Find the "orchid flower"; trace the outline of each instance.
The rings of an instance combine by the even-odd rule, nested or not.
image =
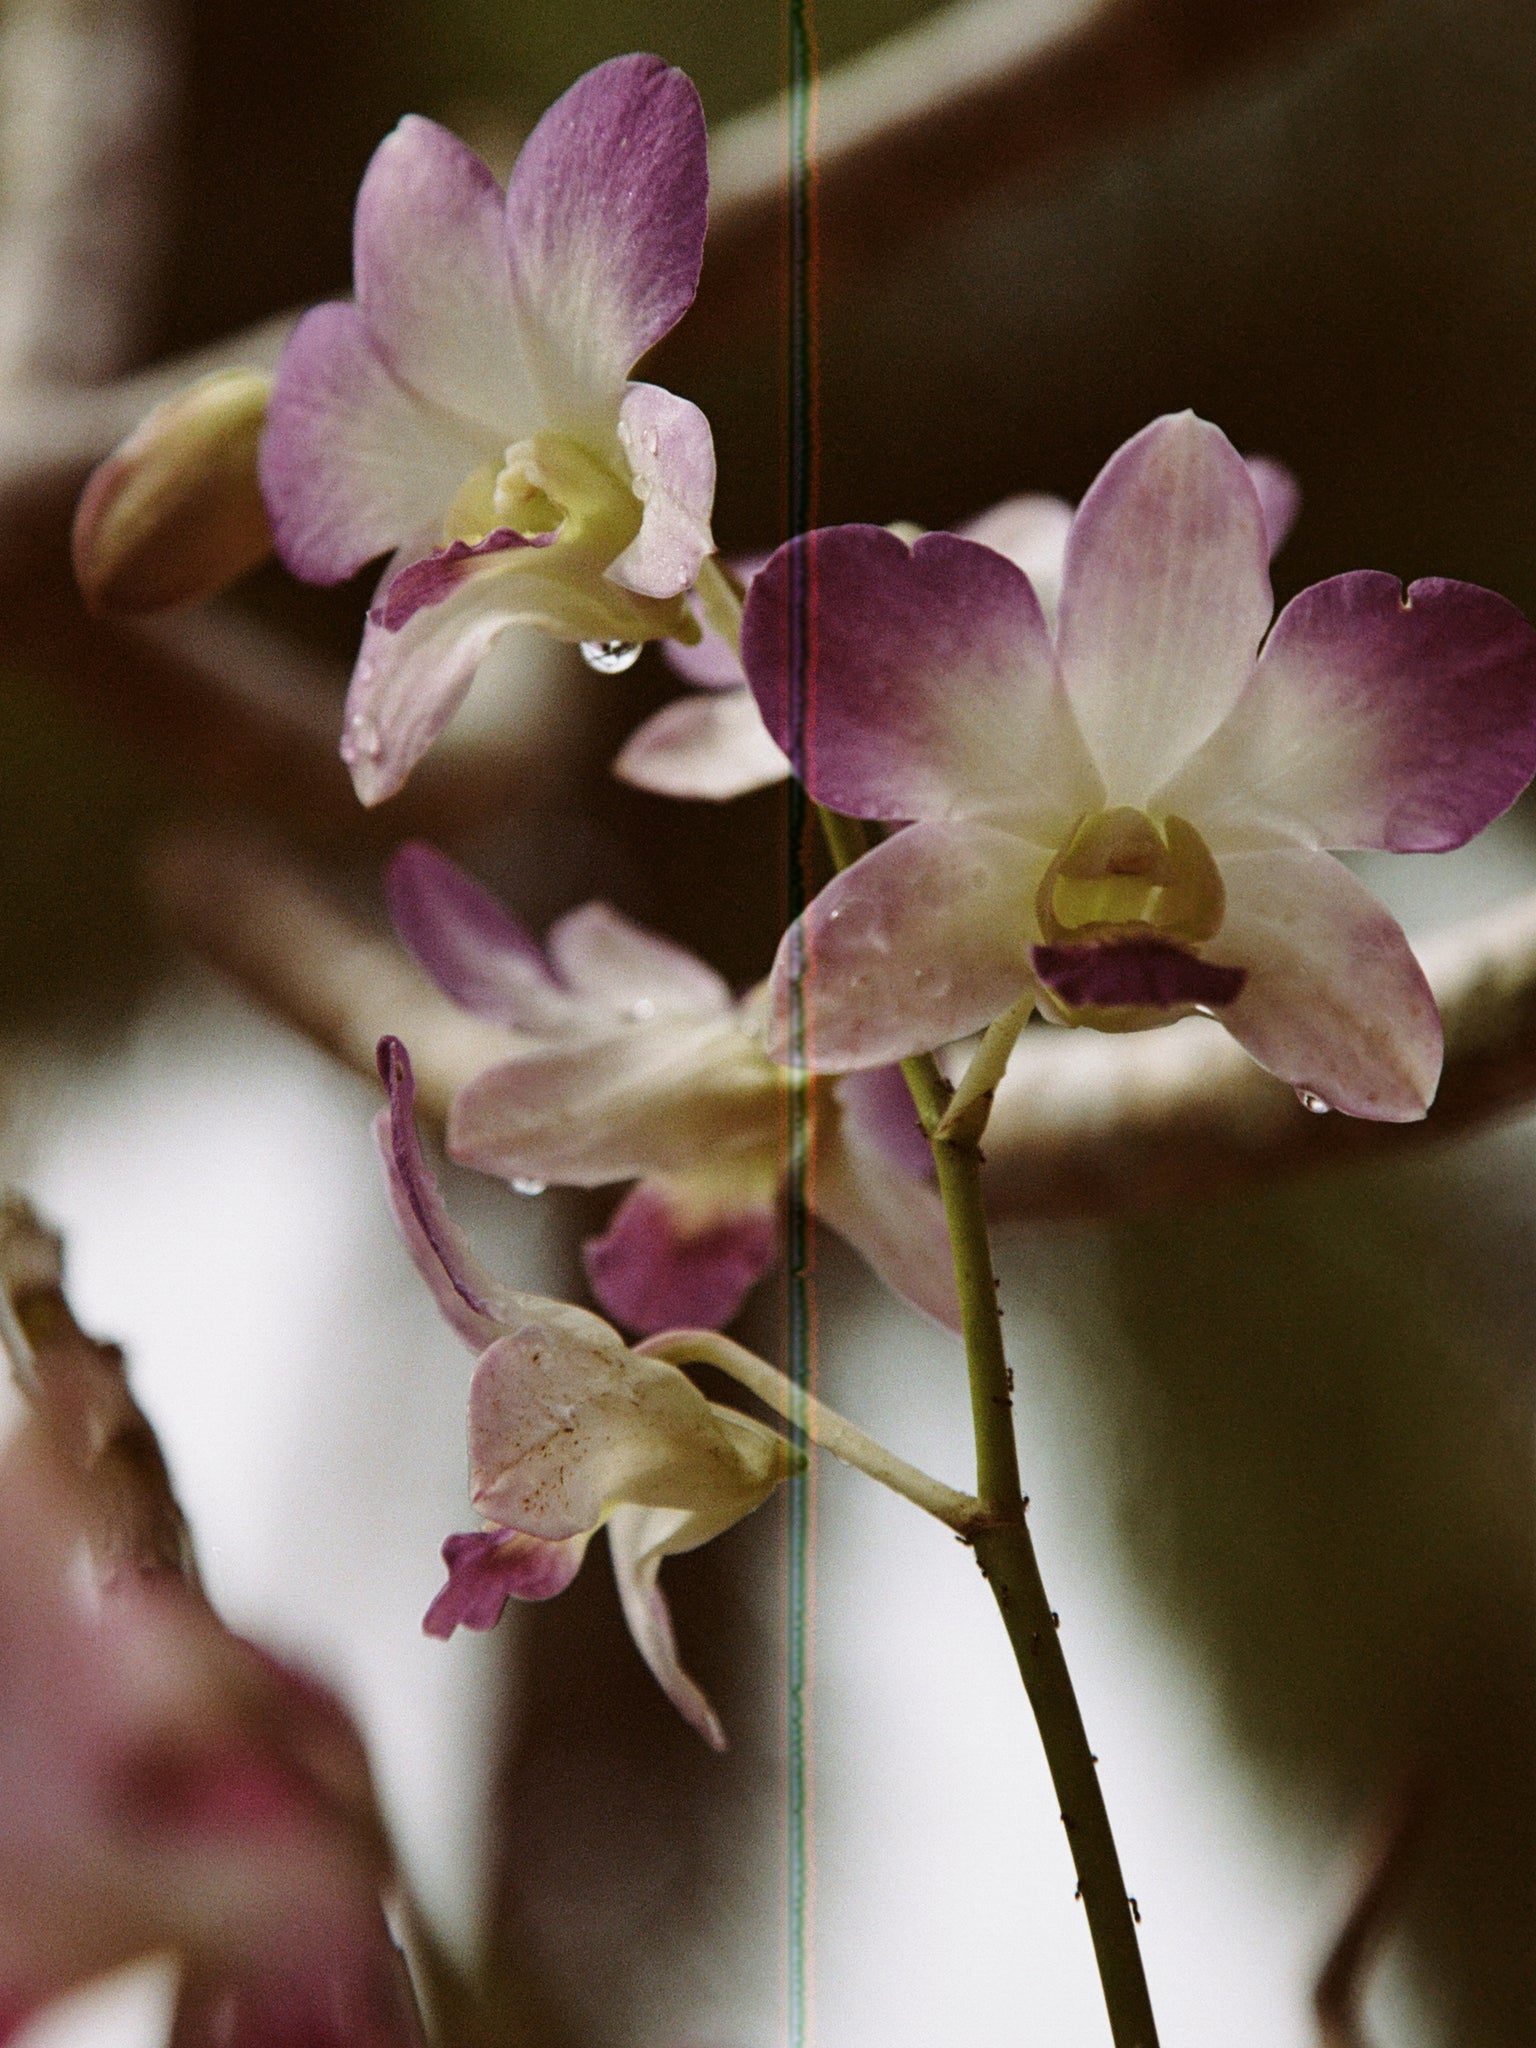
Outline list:
[[[690,602],[701,631],[697,642],[664,641],[662,651],[669,665],[699,692],[674,700],[640,724],[612,764],[615,775],[633,786],[671,797],[725,801],[785,780],[792,772],[788,758],[766,729],[738,655],[724,636],[709,625],[695,599]],[[1003,501],[956,530],[962,536],[1001,552],[1028,576],[1047,620],[1054,624],[1073,509],[1063,498],[1025,493]],[[1259,495],[1271,557],[1283,545],[1299,509],[1299,490],[1288,470],[1267,458],[1249,457],[1247,467]],[[747,589],[769,558],[762,554],[732,565],[734,573]],[[915,539],[917,530],[891,529]]]
[[[786,1171],[786,1077],[762,1049],[760,991],[738,1001],[705,963],[595,902],[556,923],[543,950],[469,877],[429,846],[411,843],[397,854],[388,878],[391,910],[402,940],[452,1000],[509,1028],[508,1055],[461,1090],[450,1109],[447,1149],[457,1161],[526,1187],[637,1182],[603,1234],[583,1247],[587,1272],[598,1302],[623,1325],[646,1334],[676,1324],[722,1327],[779,1255],[779,1198]],[[898,1070],[830,1081],[817,1092],[811,1197],[819,1214],[904,1298],[953,1328],[959,1324],[952,1261],[929,1151]]]
[[[626,1623],[641,1655],[678,1711],[713,1747],[724,1747],[723,1730],[705,1695],[682,1668],[658,1574],[663,1559],[706,1543],[762,1504],[793,1467],[797,1455],[777,1433],[751,1418],[709,1402],[676,1366],[631,1351],[612,1327],[585,1310],[504,1287],[481,1268],[448,1214],[421,1152],[414,1119],[412,1069],[399,1041],[385,1039],[378,1054],[390,1101],[375,1125],[394,1213],[414,1262],[450,1325],[479,1356],[468,1403],[472,1501],[489,1525],[482,1533],[451,1536],[443,1547],[450,1578],[424,1618],[427,1633],[447,1638],[456,1626],[493,1627],[508,1597],[543,1600],[562,1592],[576,1575],[592,1535],[604,1524]]]
[[[388,1867],[360,1742],[336,1702],[232,1636],[192,1588],[172,1573],[128,1569],[98,1550],[99,1505],[66,1464],[43,1422],[36,1418],[14,1430],[0,1458],[0,2042],[58,1995],[104,1972],[154,1952],[177,1953],[191,1997],[178,2018],[177,2043],[239,2048],[299,2038],[317,2048],[420,2048],[421,2035],[378,1899]]]
[[[348,700],[341,751],[365,804],[394,794],[464,696],[482,655],[505,626],[523,621],[566,640],[628,643],[692,630],[681,601],[711,545],[714,455],[708,422],[695,406],[628,374],[692,303],[702,255],[707,189],[704,118],[691,82],[653,56],[616,58],[585,75],[545,113],[520,153],[505,194],[479,156],[436,123],[408,116],[375,153],[359,190],[354,233],[355,301],[323,304],[300,321],[278,368],[261,455],[261,479],[278,552],[291,571],[309,582],[337,583],[386,550],[395,551],[369,619]]]
[[[1317,1106],[1393,1122],[1422,1118],[1435,1092],[1443,1046],[1434,998],[1398,924],[1326,848],[1442,851],[1461,845],[1510,805],[1536,771],[1536,631],[1501,597],[1466,583],[1353,572],[1303,590],[1272,624],[1264,512],[1250,472],[1218,429],[1188,414],[1157,420],[1111,458],[1071,522],[1054,633],[1029,579],[1011,562],[970,540],[933,533],[909,547],[879,527],[830,528],[782,548],[752,586],[743,618],[743,659],[768,727],[818,802],[866,819],[909,823],[836,878],[787,937],[772,972],[768,1049],[786,1052],[791,976],[809,974],[808,1064],[833,1070],[874,1066],[984,1028],[1033,999],[1048,1018],[1120,1031],[1211,1010],[1254,1058]],[[793,661],[796,591],[812,593],[815,661],[800,675]]]

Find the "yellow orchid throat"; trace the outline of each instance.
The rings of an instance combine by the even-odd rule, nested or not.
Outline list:
[[[1036,895],[1036,909],[1041,931],[1048,944],[1090,943],[1121,938],[1156,936],[1193,947],[1217,935],[1225,915],[1226,895],[1219,869],[1199,831],[1185,820],[1170,814],[1158,824],[1144,811],[1124,806],[1083,816],[1047,870]]]

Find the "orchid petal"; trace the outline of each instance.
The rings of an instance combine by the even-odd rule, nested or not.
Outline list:
[[[410,842],[398,848],[386,875],[386,895],[396,934],[438,986],[454,1003],[515,1030],[542,1037],[574,1030],[581,1011],[561,985],[537,944],[492,896],[451,860],[424,842]]]
[[[183,1976],[168,2048],[425,2048],[420,2020],[403,1961],[377,1908],[370,1927],[347,1941],[320,1946],[307,1929],[290,1933],[291,1947],[240,1968],[191,1969]]]
[[[356,305],[337,302],[315,307],[299,322],[284,352],[275,380],[259,455],[261,485],[278,553],[291,572],[307,581],[331,585],[344,579],[415,532],[440,530],[445,513],[468,474],[499,454],[499,444],[450,415],[426,405],[391,373]]]
[[[1268,552],[1271,559],[1279,552],[1291,532],[1301,508],[1301,490],[1296,478],[1285,466],[1267,457],[1251,456],[1244,460],[1259,499]]]
[[[680,1511],[621,1507],[608,1523],[610,1553],[621,1606],[633,1642],[667,1698],[687,1723],[717,1752],[728,1747],[723,1727],[707,1696],[681,1665],[669,1608],[659,1585],[659,1572],[669,1537],[690,1519]]]
[[[926,534],[911,547],[880,527],[848,526],[814,532],[781,548],[749,588],[744,611],[741,655],[767,726],[816,800],[857,817],[896,820],[1000,815],[1040,843],[1057,843],[1084,811],[1098,807],[1103,795],[1057,678],[1049,634],[1028,578],[990,550],[948,534]]]
[[[777,1207],[773,1201],[687,1203],[656,1180],[641,1181],[616,1210],[605,1233],[583,1244],[583,1261],[593,1293],[604,1310],[623,1326],[647,1336],[668,1328],[723,1328],[735,1318],[748,1292],[776,1261],[779,1250]]]
[[[1412,852],[1444,851],[1463,844],[1509,806],[1536,772],[1536,631],[1508,601],[1477,586],[1435,578],[1416,582],[1406,594],[1392,575],[1363,571],[1332,578],[1301,593],[1279,616],[1248,689],[1225,722],[1158,800],[1161,806],[1196,819],[1217,848],[1289,839],[1313,845]]]
[[[421,609],[444,602],[472,576],[485,556],[550,544],[554,536],[527,537],[507,528],[498,528],[478,541],[456,540],[402,565],[381,587],[369,619],[391,633],[398,633]]]
[[[843,1237],[898,1296],[953,1331],[960,1328],[960,1312],[949,1233],[941,1201],[929,1180],[916,1178],[893,1161],[883,1144],[870,1144],[858,1120],[844,1113],[835,1139],[819,1151],[814,1185],[817,1216]]]
[[[1031,961],[1040,982],[1070,1008],[1184,1010],[1195,1007],[1222,1008],[1237,999],[1247,978],[1244,968],[1216,965],[1165,939],[1149,935],[1102,943],[1040,945],[1031,950]]]
[[[527,1319],[501,1336],[482,1355],[473,1378],[469,1404],[469,1445],[473,1504],[487,1519],[551,1541],[573,1537],[598,1527],[620,1503],[697,1510],[727,1526],[766,1496],[785,1467],[756,1438],[744,1445],[678,1367],[628,1350],[614,1330],[595,1316],[583,1316],[584,1330],[546,1314],[546,1304],[532,1304]]]
[[[697,956],[632,922],[601,902],[592,902],[562,917],[549,931],[545,945],[555,971],[576,996],[631,1024],[662,1016],[703,1020],[722,1016],[732,1008],[729,986]]]
[[[769,734],[750,690],[743,686],[673,700],[634,731],[612,766],[618,779],[660,795],[723,802],[787,780],[792,770],[786,757]]]
[[[488,1531],[451,1535],[442,1546],[442,1558],[448,1569],[448,1580],[429,1605],[422,1624],[425,1634],[446,1641],[459,1625],[480,1633],[496,1626],[508,1600],[543,1601],[564,1592],[578,1573],[590,1538],[587,1532],[556,1542],[497,1527]]]
[[[591,1187],[654,1174],[685,1174],[704,1158],[736,1155],[775,1144],[782,1131],[782,1079],[752,1040],[731,1022],[693,1024],[670,1020],[630,1027],[582,1046],[529,1055],[488,1069],[459,1092],[449,1116],[448,1150],[461,1163],[509,1178]]]
[[[1054,622],[1059,603],[1066,547],[1074,510],[1065,500],[1050,495],[1024,494],[1004,500],[956,529],[960,536],[986,546],[1005,556],[1029,578],[1047,622]]]
[[[1052,854],[988,825],[917,824],[889,839],[829,883],[780,945],[771,980],[769,1054],[786,1062],[801,1057],[813,1070],[835,1072],[882,1065],[980,1030],[1014,1004],[1033,980],[1026,950],[1036,935],[1034,897]],[[803,1050],[791,1046],[791,988],[797,966],[801,967],[807,1023]]]
[[[1077,511],[1067,548],[1057,645],[1064,683],[1113,805],[1141,805],[1220,724],[1248,680],[1272,607],[1263,514],[1249,471],[1221,431],[1187,413],[1159,419],[1123,446],[1101,472]]]
[[[515,308],[532,369],[553,424],[581,434],[598,424],[611,433],[627,374],[639,356],[668,332],[693,300],[702,259],[708,182],[704,117],[691,81],[653,56],[632,55],[606,62],[577,81],[542,117],[521,152],[509,182],[506,216]]]
[[[1224,856],[1219,862],[1228,902],[1222,931],[1204,950],[1207,957],[1244,967],[1249,977],[1241,995],[1221,1013],[1221,1022],[1260,1065],[1328,1106],[1358,1116],[1397,1123],[1421,1119],[1434,1096],[1442,1058],[1442,1031],[1433,996],[1399,926],[1372,894],[1330,855],[1312,850],[1292,848]]]
[[[510,270],[505,247],[503,193],[492,172],[469,146],[435,122],[408,114],[374,152],[359,191],[354,224],[354,281],[357,300],[380,352],[401,382],[435,405],[477,424],[501,447],[530,431],[534,416],[512,311]]]
[[[692,585],[706,556],[715,551],[710,524],[715,488],[715,454],[708,419],[697,406],[650,384],[634,383],[628,386],[619,413],[618,438],[628,463],[636,496],[644,502],[639,534],[606,570],[611,579],[638,593],[660,599],[674,597]]]
[[[851,1147],[862,1153],[876,1152],[909,1178],[921,1182],[932,1182],[936,1172],[931,1143],[924,1131],[901,1066],[894,1064],[846,1074],[836,1082],[833,1092],[838,1106],[841,1127]]]

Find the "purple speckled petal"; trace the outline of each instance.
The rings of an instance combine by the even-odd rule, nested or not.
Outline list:
[[[1246,465],[1260,502],[1268,550],[1271,559],[1277,554],[1290,534],[1301,508],[1301,491],[1297,479],[1286,467],[1270,458],[1250,455],[1246,460]]]
[[[715,971],[685,949],[627,919],[604,903],[594,901],[563,916],[549,931],[545,945],[554,970],[576,996],[603,1007],[616,1019],[629,1025],[667,1016],[701,1020],[725,1017],[733,1005],[729,987]]]
[[[669,1510],[628,1507],[617,1510],[608,1524],[610,1554],[625,1620],[637,1649],[668,1699],[686,1721],[714,1750],[722,1751],[728,1746],[722,1724],[704,1692],[682,1668],[668,1605],[659,1585],[659,1568],[666,1554],[665,1541],[686,1518]]]
[[[424,842],[408,842],[396,852],[386,875],[386,897],[396,934],[445,994],[467,1009],[517,1030],[539,1036],[557,1035],[579,1027],[581,1007],[565,992],[537,944],[492,896],[451,860]]]
[[[702,261],[708,184],[705,124],[697,94],[687,77],[652,55],[632,55],[611,60],[583,76],[542,117],[524,147],[509,181],[506,218],[516,312],[536,381],[553,425],[579,431],[598,423],[611,432],[627,375],[639,356],[668,332],[692,302]]]
[[[725,1204],[702,1216],[691,1213],[692,1203],[682,1208],[664,1185],[642,1180],[617,1208],[605,1233],[583,1244],[583,1261],[596,1301],[621,1325],[646,1336],[670,1328],[723,1328],[733,1320],[748,1292],[779,1257],[776,1204],[766,1203],[743,1208]]]
[[[901,1066],[893,1064],[846,1075],[833,1086],[843,1129],[857,1150],[877,1152],[909,1177],[922,1182],[932,1182],[937,1174],[931,1145],[924,1132]]]
[[[613,771],[617,778],[658,795],[723,802],[788,779],[790,762],[770,736],[750,690],[744,684],[734,688],[710,688],[709,693],[677,699],[637,727],[614,762]]]
[[[421,1626],[427,1635],[446,1641],[458,1626],[484,1632],[497,1625],[508,1599],[540,1601],[560,1595],[576,1578],[591,1534],[587,1532],[556,1542],[499,1528],[482,1532],[450,1535],[441,1548],[449,1579],[429,1605]]]
[[[359,191],[354,224],[354,279],[357,298],[379,350],[402,382],[439,407],[475,422],[503,446],[534,430],[536,422],[513,317],[501,186],[474,150],[435,122],[408,114],[375,151]]]
[[[553,544],[553,533],[529,537],[504,528],[495,530],[476,543],[459,539],[405,564],[384,582],[369,615],[370,623],[396,634],[423,608],[443,602],[468,580],[481,558],[511,550]]]
[[[934,1187],[891,1158],[887,1131],[874,1143],[862,1118],[848,1115],[845,1087],[868,1077],[849,1075],[837,1090],[842,1113],[837,1131],[819,1150],[814,1185],[817,1215],[857,1250],[883,1282],[901,1298],[953,1331],[960,1328],[960,1311],[949,1235],[942,1204]],[[924,1139],[923,1146],[931,1170],[932,1155]]]
[[[596,1186],[652,1175],[688,1174],[702,1164],[771,1147],[782,1135],[783,1079],[755,1043],[729,1020],[702,1024],[671,1019],[631,1026],[589,1043],[516,1059],[486,1070],[458,1094],[449,1116],[448,1147],[454,1159],[488,1173],[561,1185]]]
[[[391,374],[356,306],[338,302],[315,307],[298,323],[279,364],[258,459],[262,488],[278,554],[292,573],[306,581],[328,584],[344,580],[373,558],[421,531],[440,531],[447,509],[471,472],[497,456],[500,450],[460,421],[423,403]]]
[[[1018,1000],[1033,979],[1026,950],[1037,934],[1033,899],[1052,855],[996,828],[977,824],[918,824],[898,833],[833,880],[781,943],[770,981],[769,1054],[788,1062],[790,975],[802,960],[807,1026],[803,1057],[814,1071],[834,1072],[883,1065],[981,1030]]]
[[[626,588],[659,599],[670,598],[691,587],[706,556],[714,551],[710,523],[715,487],[715,456],[709,421],[698,407],[651,384],[635,383],[628,387],[619,413],[618,436],[628,462],[636,495],[644,502],[640,530],[633,542],[608,566],[607,575]]]
[[[1214,730],[1247,684],[1273,606],[1267,571],[1268,544],[1260,502],[1248,469],[1219,429],[1187,413],[1157,420],[1121,448],[1102,471],[1080,506],[1068,541],[1057,641],[1062,676],[1113,805],[1141,805]]]
[[[1073,507],[1055,496],[1026,494],[1006,499],[956,529],[960,536],[989,547],[1008,558],[1027,575],[1048,621],[1054,621],[1058,609],[1067,540],[1073,519]]]
[[[1028,578],[991,550],[947,534],[927,534],[910,547],[880,527],[848,526],[821,530],[780,548],[747,592],[742,631],[742,659],[769,730],[817,800],[854,816],[886,820],[1002,816],[1042,843],[1060,843],[1080,815],[1102,803],[1102,791],[1058,681],[1048,631]]]
[[[1305,849],[1284,849],[1225,856],[1218,861],[1228,897],[1224,927],[1205,949],[1208,956],[1248,968],[1248,982],[1239,998],[1221,1013],[1221,1022],[1262,1066],[1337,1110],[1376,1120],[1403,1122],[1421,1119],[1435,1093],[1442,1057],[1441,1025],[1432,994],[1399,926],[1374,896],[1329,854]]]
[[[1416,582],[1406,594],[1391,575],[1362,570],[1333,578],[1299,594],[1278,618],[1249,687],[1230,717],[1170,786],[1161,805],[1196,821],[1214,845],[1240,846],[1278,838],[1331,847],[1440,852],[1461,845],[1507,808],[1536,773],[1536,631],[1507,600],[1476,586],[1437,578]]]
[[[1194,1005],[1217,1010],[1234,1002],[1248,978],[1243,967],[1216,965],[1164,939],[1150,937],[1081,945],[1042,945],[1032,948],[1031,960],[1039,980],[1070,1008],[1186,1010]]]

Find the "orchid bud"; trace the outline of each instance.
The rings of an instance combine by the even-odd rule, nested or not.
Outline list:
[[[146,614],[214,594],[265,559],[274,546],[257,479],[256,457],[271,388],[271,377],[246,369],[211,374],[156,408],[90,477],[77,508],[71,545],[76,579],[90,609],[97,614]]]

